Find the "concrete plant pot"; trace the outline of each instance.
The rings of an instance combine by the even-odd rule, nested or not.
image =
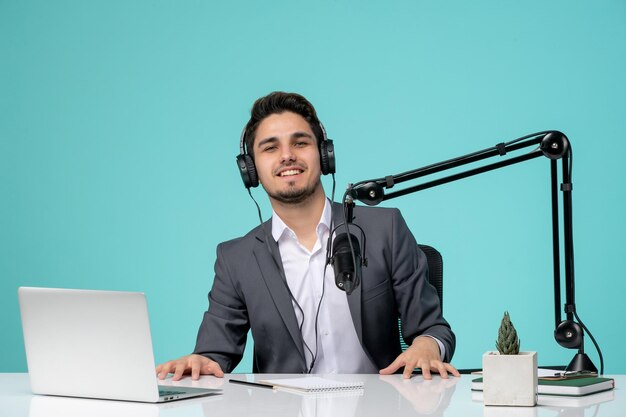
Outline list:
[[[485,405],[514,406],[535,406],[537,402],[537,352],[521,352],[516,355],[503,355],[496,351],[488,351],[483,356],[483,396]]]

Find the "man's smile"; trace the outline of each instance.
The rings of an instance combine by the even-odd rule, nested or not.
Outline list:
[[[291,169],[280,172],[278,175],[281,177],[292,176],[297,175],[303,172],[302,170],[298,169]]]
[[[275,171],[275,175],[279,177],[288,177],[295,176],[301,174],[305,171],[305,168],[297,164],[293,164],[293,163],[288,165],[282,166]]]

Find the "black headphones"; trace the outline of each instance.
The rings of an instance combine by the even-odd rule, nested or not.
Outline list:
[[[259,185],[258,177],[253,157],[247,151],[246,140],[246,127],[243,128],[240,139],[240,153],[236,158],[238,167],[243,181],[246,188],[255,187]],[[335,173],[335,158],[333,141],[327,138],[325,129],[321,122],[317,122],[322,133],[323,137],[318,139],[318,145],[320,156],[321,172],[325,175]]]

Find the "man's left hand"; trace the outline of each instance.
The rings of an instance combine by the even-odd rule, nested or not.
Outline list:
[[[387,375],[392,374],[402,367],[404,367],[403,377],[407,379],[411,377],[412,373],[415,368],[420,368],[424,379],[428,380],[432,379],[431,371],[439,373],[442,378],[448,378],[449,373],[457,377],[461,376],[457,369],[449,363],[442,362],[438,344],[433,338],[426,336],[418,336],[409,348],[401,354],[387,367],[378,372],[382,375]]]

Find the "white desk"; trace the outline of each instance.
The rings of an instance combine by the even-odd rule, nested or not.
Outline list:
[[[622,388],[626,382],[626,375],[613,376],[616,381],[616,390],[572,399],[556,397],[563,405],[547,405],[544,397],[540,397],[540,407],[485,407],[470,390],[471,374],[447,380],[436,377],[431,381],[424,381],[420,375],[406,381],[399,375],[381,377],[377,375],[338,375],[326,377],[344,380],[364,380],[365,386],[361,395],[330,394],[322,395],[304,395],[227,383],[228,379],[233,378],[248,380],[289,377],[289,375],[257,375],[231,374],[222,379],[206,376],[197,381],[191,381],[189,377],[175,384],[168,380],[162,385],[191,386],[223,389],[221,395],[161,404],[151,404],[41,396],[31,394],[27,374],[6,374],[0,374],[0,416],[15,417],[98,417],[102,416],[127,417],[164,417],[173,416],[190,417],[251,416],[286,417],[296,416],[303,417],[325,416],[356,417],[434,416],[485,417],[541,417],[548,416],[571,417],[620,417],[626,415],[626,395]]]

